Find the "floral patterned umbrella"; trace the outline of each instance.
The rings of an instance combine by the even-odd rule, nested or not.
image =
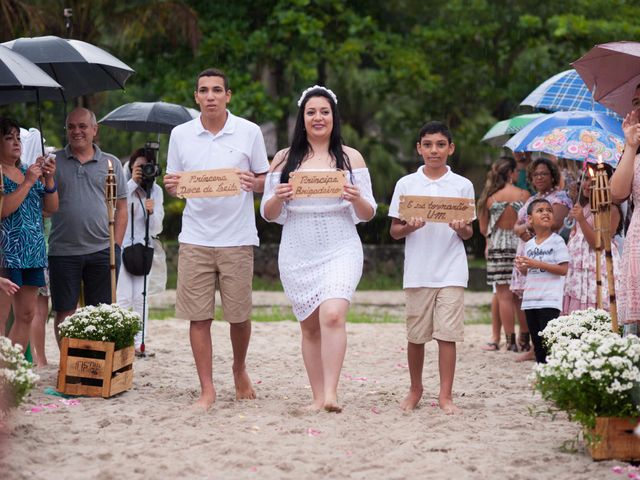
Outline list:
[[[580,161],[596,162],[601,155],[603,161],[614,167],[618,164],[624,144],[624,135],[619,121],[603,113],[588,111],[573,111],[571,112],[557,112],[546,115],[533,121],[513,136],[504,146],[515,152],[524,151],[544,152],[560,157]]]
[[[624,139],[617,135],[606,131],[598,127],[558,127],[545,134],[535,137],[527,146],[527,151],[536,151],[548,153],[563,158],[581,161],[585,160],[594,163],[599,159],[615,168],[621,156],[624,146]]]

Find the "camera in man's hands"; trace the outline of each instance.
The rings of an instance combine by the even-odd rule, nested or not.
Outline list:
[[[147,159],[147,164],[142,165],[141,172],[142,173],[141,186],[148,192],[150,192],[155,178],[161,175],[161,169],[157,161],[159,149],[159,142],[147,142],[144,148],[145,152],[145,156]]]

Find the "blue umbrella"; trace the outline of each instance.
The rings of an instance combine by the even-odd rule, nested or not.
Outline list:
[[[600,112],[617,119],[621,119],[615,112],[594,101],[593,96],[580,76],[574,69],[561,72],[546,80],[530,93],[520,104],[550,111],[573,111],[578,110]]]
[[[619,160],[624,144],[624,135],[619,121],[603,113],[584,111],[572,111],[570,112],[556,112],[536,119],[513,136],[504,146],[514,151],[537,151],[544,152],[564,158],[581,161],[585,160],[595,162],[599,155],[607,163],[615,167]]]

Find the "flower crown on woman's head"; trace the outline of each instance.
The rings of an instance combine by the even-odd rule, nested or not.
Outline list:
[[[338,104],[337,98],[334,92],[331,90],[323,86],[317,85],[313,85],[315,86],[310,87],[303,91],[297,103],[298,107],[300,107],[305,98],[306,98],[307,94],[316,89],[319,89],[325,91],[333,100],[336,105]]]

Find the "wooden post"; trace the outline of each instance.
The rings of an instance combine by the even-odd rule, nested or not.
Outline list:
[[[601,255],[602,251],[601,226],[600,222],[601,218],[599,212],[600,201],[599,194],[597,187],[597,174],[591,176],[590,203],[590,209],[594,217],[595,244],[596,264],[596,307],[601,310],[602,306],[602,292],[601,269]]]
[[[116,304],[116,270],[115,247],[115,214],[117,190],[116,180],[112,162],[109,158],[108,161],[108,173],[106,178],[105,193],[105,197],[107,205],[107,209],[109,226],[109,240],[110,262],[111,290],[111,299],[112,303]]]
[[[617,318],[617,310],[615,290],[615,281],[611,248],[612,234],[610,226],[611,222],[611,196],[607,173],[600,157],[595,176],[596,184],[595,191],[598,202],[598,212],[595,217],[598,219],[599,227],[600,243],[605,252],[607,276],[609,294],[610,312],[612,324],[612,330],[618,334],[619,328]],[[600,267],[599,263],[596,268]]]

